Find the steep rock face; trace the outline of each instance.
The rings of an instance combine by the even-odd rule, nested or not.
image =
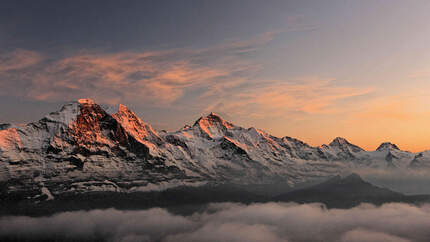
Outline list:
[[[387,157],[386,155],[385,159],[387,162],[387,168],[395,168],[396,166],[395,164],[394,166],[393,160],[400,159],[396,156],[392,154],[394,153],[388,152]]]
[[[158,151],[158,147],[164,143],[164,142],[153,128],[148,124],[144,122],[133,112],[124,105],[120,104],[117,113],[113,114],[112,116],[119,124],[124,130],[127,139],[132,139],[133,146],[129,146],[131,150],[135,153],[139,153],[139,150],[143,148],[153,156],[158,156],[162,155]],[[137,147],[133,147],[137,144]]]
[[[148,189],[167,180],[198,181],[199,178],[186,176],[184,169],[180,169],[158,153],[155,157],[150,151],[152,143],[147,143],[144,135],[138,135],[128,126],[123,126],[121,115],[122,109],[114,118],[91,100],[81,100],[66,105],[58,112],[51,113],[39,121],[20,128],[12,128],[0,131],[0,182],[6,186],[9,192],[30,191],[33,195],[48,189],[53,195],[65,192],[73,192],[107,190],[114,191]],[[130,119],[129,123],[141,121]],[[149,130],[153,128],[142,126]]]
[[[117,113],[113,114],[112,117],[119,122],[124,129],[131,135],[140,142],[145,143],[143,142],[148,141],[159,145],[163,142],[156,131],[148,124],[144,122],[133,112],[124,105],[120,104]]]
[[[85,149],[89,153],[83,155],[87,155],[93,152],[97,152],[98,149],[103,146],[110,147],[117,145],[128,146],[128,138],[126,132],[114,118],[106,113],[102,108],[91,101],[84,101],[80,100],[80,109],[75,121],[69,125],[69,136],[73,137],[74,144],[79,149]]]
[[[192,127],[197,127],[203,137],[205,137],[209,139],[219,138],[225,135],[226,133],[227,132],[235,127],[234,125],[226,121],[212,112],[208,116],[199,118]]]

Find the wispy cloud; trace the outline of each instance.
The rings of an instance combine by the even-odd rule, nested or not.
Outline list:
[[[42,61],[43,57],[42,55],[37,52],[33,51],[26,50],[20,49],[16,49],[16,50],[0,54],[0,72],[5,72],[9,71],[18,70],[34,65]]]
[[[256,77],[263,66],[250,57],[274,39],[277,35],[286,31],[295,31],[312,28],[312,24],[302,26],[302,19],[298,17],[286,22],[293,22],[291,29],[268,32],[243,40],[236,40],[205,48],[186,48],[157,51],[152,50],[132,51],[125,51],[113,53],[83,52],[55,60],[42,61],[42,54],[30,51],[20,50],[8,55],[7,61],[0,61],[0,76],[1,84],[0,95],[9,95],[45,101],[67,101],[85,97],[94,98],[97,102],[107,104],[128,103],[141,104],[158,107],[171,107],[176,105],[191,106],[199,112],[215,111],[232,115],[245,115],[249,117],[299,117],[311,114],[332,114],[342,111],[342,107],[338,105],[342,100],[371,93],[374,89],[343,86],[342,81],[316,77],[295,78],[287,77],[283,80],[267,80]]]
[[[253,52],[260,46],[270,41],[275,33],[267,33],[245,41],[234,41],[211,47],[198,49],[174,49],[163,51],[141,51],[109,53],[82,53],[52,61],[41,62],[41,54],[31,51],[19,50],[3,55],[0,61],[0,79],[4,88],[0,93],[4,95],[10,95],[21,96],[38,100],[58,101],[71,100],[83,97],[91,97],[102,103],[133,102],[143,102],[154,105],[168,105],[182,97],[184,92],[198,89],[205,93],[219,91],[230,86],[234,79],[244,79],[240,76],[248,76],[258,67],[241,56],[245,54]]]
[[[228,70],[223,70],[216,67],[194,65],[187,60],[166,60],[171,53],[160,52],[152,53],[142,52],[144,53],[125,53],[96,55],[98,54],[90,54],[70,57],[54,63],[47,67],[43,72],[32,79],[32,84],[36,87],[26,95],[39,100],[52,100],[75,99],[81,96],[93,97],[100,102],[110,103],[125,102],[142,102],[168,104],[179,98],[187,88],[210,83],[222,76],[230,74]]]
[[[234,95],[227,96],[208,107],[207,109],[212,109],[219,110],[223,112],[251,115],[256,117],[261,116],[273,116],[290,117],[296,114],[326,114],[340,112],[337,102],[348,98],[360,96],[368,94],[372,92],[373,88],[356,88],[341,86],[339,81],[314,78],[307,78],[302,80],[284,81],[275,81],[257,82],[249,85],[238,93]]]

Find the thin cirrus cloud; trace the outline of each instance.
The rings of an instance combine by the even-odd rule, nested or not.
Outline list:
[[[300,242],[304,241],[367,242],[379,241],[402,242],[412,241],[421,242],[428,241],[430,234],[428,228],[430,224],[430,208],[428,204],[417,206],[406,204],[385,204],[379,207],[368,204],[363,204],[357,207],[349,209],[326,209],[320,204],[271,203],[246,205],[242,204],[222,203],[218,204],[210,204],[206,210],[187,216],[177,215],[170,213],[165,209],[155,208],[147,210],[129,211],[122,211],[113,209],[69,212],[56,214],[50,217],[42,217],[38,218],[19,216],[0,217],[0,238],[19,239],[45,240],[49,239],[62,240],[67,239],[71,241],[82,240],[123,241],[161,241],[165,242],[176,241],[255,241],[276,242],[281,241]]]
[[[138,103],[157,107],[176,106],[180,100],[186,106],[190,104],[201,112],[214,111],[231,115],[244,115],[255,118],[273,116],[295,118],[311,114],[332,114],[342,111],[342,106],[338,102],[353,97],[361,96],[371,93],[374,89],[343,86],[341,81],[312,77],[293,80],[263,80],[255,75],[264,67],[250,58],[283,31],[274,31],[265,33],[246,40],[228,42],[206,48],[194,49],[183,48],[158,51],[125,51],[113,53],[81,53],[55,60],[45,60],[42,54],[31,51],[20,50],[5,54],[0,64],[0,94],[16,96],[45,101],[67,101],[85,97],[94,98],[97,102],[106,104],[129,103]]]
[[[201,90],[203,95],[220,91],[234,83],[242,80],[256,71],[259,67],[241,56],[252,52],[272,39],[275,33],[267,33],[245,41],[235,41],[207,48],[195,49],[175,49],[163,51],[126,51],[114,53],[89,53],[79,54],[52,61],[43,61],[42,54],[33,51],[19,50],[4,54],[0,60],[0,77],[3,95],[11,95],[46,101],[66,101],[84,97],[91,97],[102,103],[114,104],[120,102],[144,102],[151,105],[169,105],[183,96],[185,92],[197,89]]]
[[[0,73],[2,72],[18,70],[28,67],[29,67],[38,63],[43,60],[43,56],[37,52],[33,51],[26,50],[20,49],[16,49],[16,50],[0,54]]]
[[[307,79],[292,81],[272,81],[260,83],[255,83],[245,88],[237,95],[227,96],[206,108],[207,111],[214,109],[222,112],[249,115],[255,117],[268,117],[266,116],[291,117],[295,114],[305,115],[308,114],[333,114],[341,111],[341,107],[337,102],[350,98],[362,96],[373,92],[374,88],[358,88],[335,86],[340,81],[314,78],[307,78]]]
[[[202,85],[209,85],[212,81],[224,76],[232,75],[233,67],[227,70],[214,67],[208,67],[194,64],[186,60],[164,60],[172,54],[168,52],[151,52],[133,53],[102,54],[87,54],[70,57],[51,63],[41,65],[39,71],[29,70],[14,74],[9,74],[8,84],[14,86],[13,79],[24,79],[27,85],[31,86],[26,93],[14,93],[17,95],[21,95],[38,100],[59,101],[76,99],[82,97],[91,97],[102,103],[115,103],[119,101],[127,102],[131,100],[167,104],[173,102],[181,96],[185,89]]]
[[[64,98],[75,99],[82,95],[92,97],[100,102],[114,104],[120,101],[127,102],[132,100],[137,101],[166,104],[173,102],[181,96],[186,88],[202,84],[227,74],[225,70],[210,67],[194,66],[186,61],[167,62],[154,60],[151,58],[161,58],[164,53],[122,53],[109,55],[90,55],[70,57],[55,63],[47,68],[45,72],[36,77],[33,81],[35,88],[28,93],[29,96],[39,100],[60,100]]]

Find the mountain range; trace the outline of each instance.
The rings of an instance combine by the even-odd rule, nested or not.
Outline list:
[[[64,105],[59,111],[49,114],[40,120],[23,126],[0,124],[0,189],[2,198],[16,196],[22,199],[53,199],[60,195],[102,191],[107,192],[143,192],[160,191],[176,187],[197,187],[210,184],[237,184],[241,185],[285,183],[292,187],[308,182],[324,179],[361,168],[390,169],[420,169],[430,167],[430,151],[415,153],[400,150],[397,146],[389,142],[381,144],[376,151],[367,151],[339,136],[327,145],[313,147],[297,139],[289,137],[276,137],[256,128],[244,128],[231,123],[213,113],[200,118],[191,125],[186,125],[181,129],[173,132],[157,131],[124,105],[120,105],[113,113],[111,109],[104,109],[91,99],[81,99]]]

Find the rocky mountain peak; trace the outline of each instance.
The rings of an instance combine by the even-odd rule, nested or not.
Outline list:
[[[349,145],[350,143],[344,138],[340,137],[336,137],[329,145],[330,146],[338,146]]]
[[[225,120],[219,116],[212,112],[210,114],[204,117],[200,117],[194,124],[193,127],[198,127],[201,131],[203,133],[207,136],[211,138],[217,137],[220,136],[224,136],[224,132],[229,129],[231,129],[236,126],[231,123]]]
[[[377,151],[395,150],[400,150],[397,145],[394,144],[389,142],[385,142],[381,144],[377,149]]]
[[[344,151],[348,151],[357,152],[364,151],[363,149],[358,146],[354,145],[349,142],[344,138],[340,137],[336,137],[329,145],[329,147],[336,148],[337,148]]]
[[[132,112],[128,107],[122,104],[119,104],[118,109],[118,113],[128,113]]]
[[[94,100],[90,99],[80,99],[79,98],[78,103],[82,104],[86,104],[93,105],[95,104]]]
[[[157,142],[155,143],[160,143],[160,138],[156,131],[148,124],[142,121],[142,119],[138,117],[135,113],[126,106],[120,103],[117,113],[113,114],[112,117],[117,120],[126,131],[136,139],[142,142],[144,140],[152,140]]]
[[[207,126],[205,127],[214,126],[221,126],[229,129],[234,127],[235,126],[231,123],[227,121],[226,121],[218,115],[214,114],[216,113],[211,112],[210,114],[204,117],[200,117],[195,123],[194,126],[198,125],[199,126]]]
[[[137,122],[143,123],[143,121],[132,111],[126,106],[122,104],[119,104],[118,109],[118,111],[114,114],[112,116],[118,119],[131,119]]]
[[[38,174],[56,175],[51,177],[36,177],[45,180],[53,194],[72,191],[99,191],[113,189],[117,191],[147,191],[153,189],[161,189],[190,181],[194,183],[217,181],[234,182],[247,184],[251,182],[264,183],[281,180],[293,184],[304,182],[308,179],[332,176],[349,167],[395,166],[399,168],[404,167],[413,159],[413,154],[394,152],[381,162],[382,155],[364,151],[360,148],[339,137],[321,148],[310,146],[300,140],[288,137],[278,138],[256,128],[244,129],[225,120],[215,113],[199,118],[192,127],[186,126],[179,132],[163,132],[159,134],[125,105],[118,105],[112,113],[88,98],[65,104],[61,110],[51,113],[42,119],[22,127],[15,127],[0,131],[0,182],[23,177],[30,177],[18,187],[22,190],[40,188],[45,185],[31,177]],[[410,167],[421,167],[429,163],[430,154],[425,153],[417,155]],[[58,185],[71,182],[73,186]]]
[[[352,173],[343,178],[343,180],[350,182],[354,182],[363,183],[364,181],[361,177],[361,176],[356,173]]]
[[[104,126],[117,126],[111,121],[114,121],[112,117],[103,110],[99,105],[95,104],[93,100],[87,99],[80,99],[78,101],[80,105],[79,109],[80,109],[75,121],[70,124],[70,130],[72,135],[78,144],[89,145],[96,143],[105,143],[105,138],[103,134],[102,135],[102,130],[107,128]]]

